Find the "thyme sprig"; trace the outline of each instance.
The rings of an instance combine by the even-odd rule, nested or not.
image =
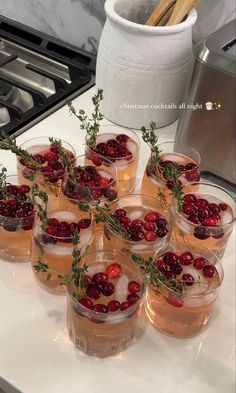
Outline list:
[[[76,174],[71,159],[69,158],[67,153],[62,149],[61,150],[62,145],[62,141],[60,140],[55,140],[54,138],[50,137],[49,139],[51,146],[55,146],[59,148],[59,156],[61,160],[62,163],[67,170],[67,171],[70,175],[70,177],[72,181],[74,186],[78,185],[77,184],[76,178]]]
[[[163,175],[165,179],[167,179],[170,183],[170,185],[173,197],[177,200],[178,210],[182,212],[182,206],[184,201],[184,197],[183,186],[179,179],[181,175],[180,169],[178,164],[172,164],[172,165],[164,167],[163,171]]]
[[[145,143],[147,143],[151,151],[151,159],[152,169],[155,173],[158,179],[160,179],[160,174],[158,170],[161,157],[160,158],[161,151],[157,145],[158,141],[158,136],[155,132],[156,128],[156,123],[154,122],[150,122],[150,130],[148,130],[144,127],[141,128],[142,134],[142,139],[143,139]]]
[[[92,118],[88,118],[88,117],[83,109],[79,109],[78,113],[70,101],[68,104],[70,114],[76,116],[79,120],[81,124],[80,127],[82,130],[86,130],[88,137],[87,142],[89,147],[94,148],[96,147],[96,138],[99,131],[100,125],[100,121],[103,120],[104,116],[103,115],[100,111],[100,103],[103,99],[103,90],[99,89],[98,89],[97,93],[92,97],[92,102],[94,106],[94,110],[92,114]]]
[[[0,137],[0,149],[10,151],[15,154],[23,160],[24,165],[27,163],[30,167],[37,171],[38,170],[40,170],[41,166],[38,162],[34,160],[32,155],[28,152],[17,145],[16,140],[15,138],[5,134],[4,135],[1,139]]]
[[[81,252],[78,247],[80,239],[77,230],[73,235],[73,240],[72,238],[73,246],[73,250],[72,254],[73,258],[71,268],[72,272],[70,275],[69,273],[62,275],[48,266],[48,264],[39,260],[34,267],[36,273],[46,273],[48,282],[51,279],[52,275],[56,275],[56,276],[60,281],[60,285],[65,285],[69,291],[72,286],[73,288],[73,295],[76,300],[80,300],[81,298],[85,297],[86,293],[86,289],[87,285],[84,277],[86,272],[87,272],[88,266],[84,264],[80,267],[79,266],[82,258],[84,258],[85,254],[81,254]]]
[[[31,201],[33,204],[37,209],[37,214],[39,218],[41,223],[41,227],[43,230],[47,227],[49,219],[48,218],[47,212],[48,200],[48,194],[40,190],[38,184],[34,184],[32,187],[32,194]]]
[[[7,193],[6,186],[7,186],[6,179],[6,175],[7,169],[4,167],[1,168],[0,177],[0,194],[2,199],[5,199],[6,195],[7,197]]]

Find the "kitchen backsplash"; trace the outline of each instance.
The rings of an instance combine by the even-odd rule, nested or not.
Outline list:
[[[90,51],[96,51],[98,46],[99,40],[105,20],[104,6],[105,0],[0,0],[0,14],[35,28],[52,36],[86,49]],[[198,12],[198,20],[194,28],[194,41],[197,43],[219,27],[223,25],[235,17],[235,0],[203,0],[197,8]]]

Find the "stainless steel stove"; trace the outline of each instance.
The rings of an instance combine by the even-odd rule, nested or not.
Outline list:
[[[95,75],[96,59],[95,55],[48,36],[42,33],[4,17],[0,17],[0,135],[2,136],[4,133],[18,135],[22,133],[39,121],[63,105],[68,101],[79,95],[94,85]]]

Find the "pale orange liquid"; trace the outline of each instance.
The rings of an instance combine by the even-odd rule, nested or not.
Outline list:
[[[19,227],[16,231],[12,232],[7,231],[0,225],[0,258],[6,261],[13,262],[28,262],[30,259],[30,246],[32,234],[32,230],[24,230]]]
[[[167,206],[171,204],[172,197],[172,193],[170,189],[168,189],[165,183],[165,178],[158,179],[149,173],[148,168],[148,163],[146,169],[144,173],[141,185],[141,193],[158,198],[161,206],[164,207],[167,203]],[[161,155],[162,161],[170,160],[180,165],[185,165],[188,163],[196,163],[191,159],[183,154],[175,153],[166,153]],[[179,179],[183,185],[188,182],[185,177],[184,172]]]

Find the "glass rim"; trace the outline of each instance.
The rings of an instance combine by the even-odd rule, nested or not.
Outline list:
[[[172,204],[172,210],[174,207],[174,213],[178,215],[178,217],[179,217],[187,223],[194,227],[199,227],[204,228],[210,230],[214,230],[214,228],[225,228],[235,223],[236,221],[236,213],[232,219],[233,220],[224,224],[220,224],[219,226],[205,226],[198,224],[193,223],[185,218],[182,213],[180,213],[176,207],[176,201],[174,198],[174,204]],[[213,183],[203,182],[205,181],[201,181],[199,182],[189,183],[189,182],[184,185],[183,188],[184,188],[188,186],[192,187],[196,185],[204,185],[219,189],[224,192],[230,197],[231,197],[235,204],[236,202],[236,197],[229,191],[220,186],[217,185]]]
[[[192,295],[190,296],[182,295],[170,288],[164,284],[162,282],[158,277],[157,279],[159,283],[160,283],[161,287],[168,290],[169,292],[174,294],[183,298],[200,298],[215,292],[216,291],[220,288],[224,279],[224,270],[221,261],[214,252],[207,248],[203,246],[198,247],[197,245],[197,248],[205,250],[209,253],[215,258],[215,262],[214,264],[210,262],[207,260],[210,264],[214,266],[219,276],[219,283],[217,287],[211,290],[204,293]],[[183,244],[186,252],[186,248],[189,244],[194,250],[195,244],[191,242],[184,243],[184,242],[171,241],[163,254],[159,255],[162,251],[162,249],[158,250],[155,254],[153,260],[154,261],[158,260],[163,255],[169,252],[173,252],[175,251],[171,249],[171,246],[175,246],[176,245],[181,247]],[[192,254],[194,251],[189,250]],[[217,264],[218,268],[215,267]],[[158,259],[157,257],[158,254]]]
[[[190,150],[198,157],[198,161],[195,168],[189,170],[183,171],[183,174],[187,173],[199,168],[201,163],[201,157],[199,153],[196,149],[191,146],[186,144],[180,143],[173,141],[168,141],[166,142],[157,143],[159,144],[156,146],[160,147],[164,145],[169,145],[174,144],[174,145],[189,149]],[[169,154],[168,151],[167,153],[163,153],[164,154]],[[172,152],[175,153],[179,153],[177,152]],[[162,155],[162,151],[161,153]],[[180,152],[179,154],[181,154]]]
[[[139,306],[142,302],[146,293],[146,290],[148,282],[147,277],[144,273],[139,267],[135,265],[137,268],[137,270],[142,277],[142,288],[141,295],[139,301],[138,301],[132,305],[127,309],[123,310],[118,310],[114,312],[110,311],[106,313],[104,313],[98,312],[88,308],[82,304],[78,301],[76,301],[70,292],[69,288],[67,286],[67,293],[71,300],[79,307],[83,310],[88,313],[91,313],[101,317],[105,317],[108,315],[114,316],[114,317],[121,313],[124,314],[128,314],[134,312]],[[133,263],[130,257],[125,253],[119,250],[109,250],[103,249],[105,250],[101,250],[89,252],[81,259],[85,260],[87,256],[91,255],[102,254],[102,253],[107,254],[111,253],[111,254],[124,256],[132,263]],[[90,266],[101,262],[103,261],[97,261],[89,265]],[[120,262],[119,263],[119,264],[123,265],[126,263]]]

